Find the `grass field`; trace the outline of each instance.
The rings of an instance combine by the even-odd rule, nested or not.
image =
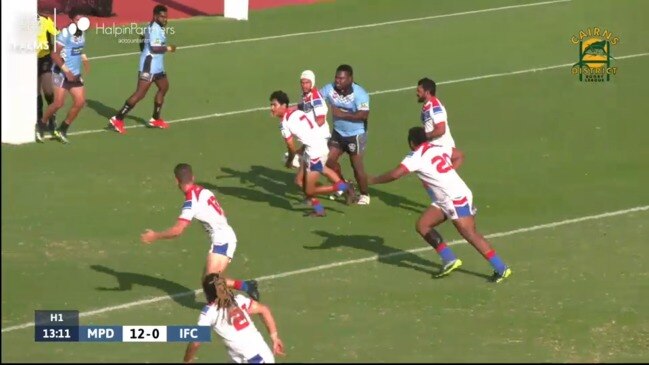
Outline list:
[[[183,199],[171,176],[176,162],[191,162],[199,182],[216,193],[239,237],[239,246],[228,274],[242,278],[259,277],[262,300],[273,308],[287,351],[286,362],[649,362],[649,274],[646,238],[649,233],[647,86],[649,82],[648,3],[639,1],[570,1],[478,12],[470,11],[525,4],[517,1],[342,0],[253,12],[248,23],[207,17],[169,23],[177,30],[169,42],[183,46],[255,38],[259,40],[180,49],[165,60],[171,84],[162,115],[174,123],[169,130],[133,129],[151,116],[152,92],[128,117],[128,135],[99,131],[134,89],[138,55],[95,58],[86,79],[88,103],[71,129],[71,144],[2,146],[2,361],[11,362],[181,362],[185,344],[48,344],[34,342],[34,309],[79,309],[82,325],[194,325],[204,297],[170,295],[197,290],[208,244],[201,227],[195,223],[180,239],[143,246],[138,235],[146,228],[163,229],[174,222]],[[480,231],[486,234],[504,233],[491,241],[514,271],[512,278],[501,285],[488,284],[489,265],[467,244],[453,246],[464,261],[464,269],[441,281],[430,278],[440,260],[413,231],[416,218],[428,202],[415,176],[371,190],[372,206],[355,208],[327,200],[328,218],[315,220],[302,218],[292,170],[284,170],[279,160],[284,148],[276,123],[265,109],[270,92],[281,88],[297,100],[299,72],[313,68],[320,86],[333,78],[335,67],[344,62],[355,67],[355,80],[373,93],[366,167],[372,175],[394,167],[407,152],[406,129],[419,123],[414,84],[425,75],[439,81],[438,95],[447,107],[453,136],[468,157],[460,173],[474,193]],[[580,83],[565,64],[577,63],[577,50],[569,38],[584,28],[604,27],[621,38],[613,50],[618,73],[609,83]],[[94,57],[135,51],[135,45],[119,44],[113,36],[88,34],[87,55]],[[200,349],[198,362],[227,362],[224,348],[216,340]],[[268,39],[272,36],[443,15],[456,15]],[[449,242],[460,238],[448,223],[440,229]]]

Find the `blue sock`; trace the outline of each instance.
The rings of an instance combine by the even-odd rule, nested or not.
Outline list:
[[[505,271],[507,267],[500,257],[498,256],[494,250],[488,252],[485,256],[485,258],[487,258],[491,265],[497,273],[501,274]]]
[[[316,199],[312,199],[311,203],[313,208],[315,212],[319,214],[323,214],[325,209],[324,208],[320,202]]]
[[[439,254],[445,264],[453,261],[457,259],[457,258],[453,252],[450,247],[449,247],[444,243],[440,243],[436,248],[437,253]]]

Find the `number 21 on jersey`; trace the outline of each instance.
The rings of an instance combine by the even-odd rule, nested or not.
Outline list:
[[[436,165],[436,168],[439,173],[445,173],[453,169],[453,167],[451,159],[449,155],[445,153],[440,156],[435,156],[431,161],[432,165]]]

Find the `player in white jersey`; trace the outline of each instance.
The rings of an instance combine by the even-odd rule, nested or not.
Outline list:
[[[302,168],[304,172],[303,192],[310,201],[314,211],[308,214],[309,216],[322,217],[326,215],[324,208],[315,195],[328,194],[338,191],[347,191],[348,185],[343,181],[325,165],[329,151],[327,140],[320,130],[321,125],[309,115],[298,109],[289,109],[289,97],[282,91],[275,91],[270,95],[271,109],[271,114],[281,120],[280,129],[288,150],[288,157],[286,163],[287,168],[291,168],[293,159],[297,152],[293,137],[297,138],[304,146]],[[320,173],[332,178],[333,185],[316,186]]]
[[[398,167],[380,176],[369,178],[370,184],[380,184],[390,182],[400,178],[411,172],[416,172],[418,176],[425,186],[433,191],[435,199],[432,203],[421,215],[416,225],[417,231],[438,253],[441,257],[444,265],[442,270],[435,276],[439,277],[447,275],[463,264],[445,243],[443,239],[435,227],[450,218],[458,232],[470,243],[487,259],[494,269],[492,281],[499,282],[511,275],[511,270],[500,258],[490,244],[476,229],[475,224],[472,192],[457,173],[451,159],[452,147],[439,145],[429,141],[424,128],[420,127],[414,127],[409,130],[408,141],[412,151],[402,162]]]
[[[198,322],[198,326],[210,326],[221,337],[231,359],[236,363],[275,363],[274,355],[284,355],[284,346],[278,335],[276,323],[270,309],[264,305],[240,294],[234,295],[228,288],[225,280],[217,274],[209,274],[203,281],[203,289],[208,303],[201,312]],[[273,351],[271,351],[261,334],[257,329],[251,317],[252,314],[260,314],[273,342]],[[185,363],[192,362],[201,342],[192,342],[187,345],[184,358]]]
[[[196,184],[191,166],[182,162],[175,167],[174,174],[179,188],[185,195],[185,200],[182,206],[181,213],[174,226],[164,231],[158,232],[148,229],[141,235],[141,239],[145,244],[150,244],[159,239],[171,239],[180,236],[194,218],[200,221],[205,229],[210,239],[210,247],[205,268],[203,273],[203,277],[211,273],[223,274],[232,259],[237,245],[237,239],[233,229],[229,225],[224,211],[211,191]],[[235,289],[245,291],[256,300],[260,299],[256,280],[229,280],[228,284]]]
[[[446,109],[436,96],[436,85],[434,81],[428,78],[423,78],[418,81],[416,93],[418,102],[423,104],[420,117],[421,122],[425,129],[427,138],[436,144],[453,148],[451,159],[456,170],[464,162],[464,153],[460,150],[456,148],[454,139],[451,135]],[[435,199],[431,189],[426,189],[431,199]]]
[[[298,105],[298,109],[303,111],[307,114],[310,114],[320,127],[320,131],[327,142],[331,137],[331,133],[329,124],[326,119],[328,111],[328,107],[316,86],[314,72],[310,70],[304,70],[300,77],[300,83],[302,94],[302,100]],[[304,178],[304,169],[299,168],[297,173],[295,182],[302,189]],[[352,184],[347,184],[348,188],[347,200],[347,204],[351,204],[355,196]],[[333,170],[329,170],[331,175],[326,175],[330,182],[335,183],[338,176]],[[340,190],[329,198],[334,199],[338,196],[342,196],[344,192]]]

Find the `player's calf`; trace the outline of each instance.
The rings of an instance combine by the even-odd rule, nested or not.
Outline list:
[[[457,218],[453,223],[458,231],[471,245],[475,247],[490,264],[493,268],[495,272],[494,276],[501,277],[503,278],[510,275],[511,271],[501,258],[497,254],[490,244],[475,228],[475,221],[473,216]],[[493,280],[497,282],[500,280]]]

